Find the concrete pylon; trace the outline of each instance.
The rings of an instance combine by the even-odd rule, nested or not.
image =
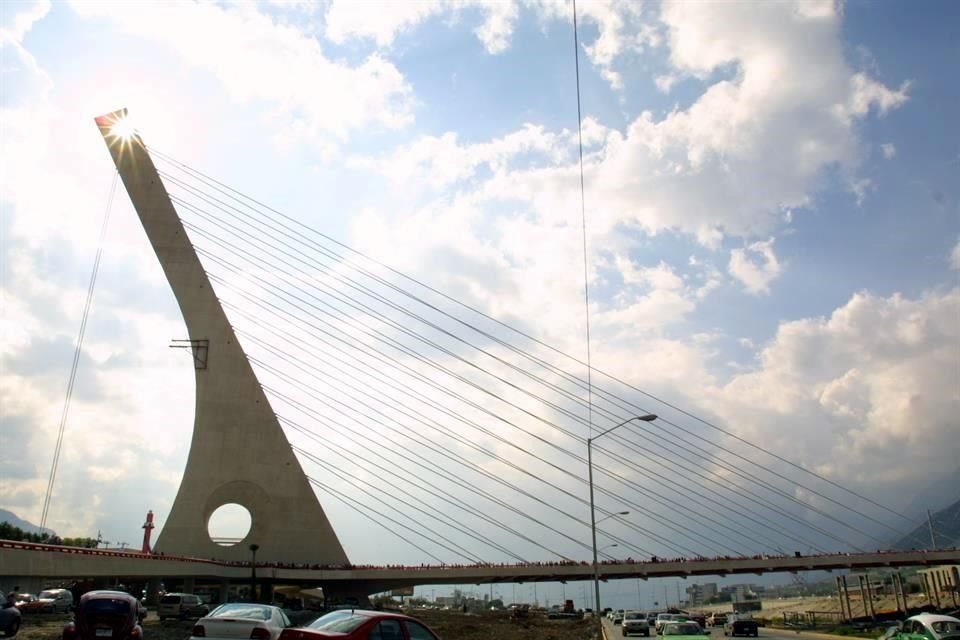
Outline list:
[[[112,156],[116,167],[181,309],[196,359],[196,401],[194,430],[186,468],[175,500],[153,550],[166,554],[247,562],[251,560],[250,544],[259,544],[258,561],[342,565],[349,560],[317,499],[241,347],[139,134],[120,136],[116,124],[127,116],[125,109],[95,119]],[[250,511],[252,522],[248,536],[233,546],[222,546],[211,540],[206,529],[212,513],[222,505],[236,502]]]

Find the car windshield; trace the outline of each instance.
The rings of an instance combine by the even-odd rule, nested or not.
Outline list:
[[[956,621],[936,621],[931,624],[933,631],[940,635],[953,634],[960,634],[960,622]]]
[[[701,635],[702,633],[698,625],[689,623],[681,623],[679,624],[675,624],[665,625],[664,630],[664,635]]]
[[[255,620],[262,620],[266,621],[271,619],[271,611],[269,607],[251,604],[235,603],[223,604],[207,616],[213,618],[239,618]]]
[[[55,599],[58,592],[52,591],[42,591],[38,597],[42,599]]]
[[[360,615],[350,611],[334,611],[319,618],[308,626],[313,629],[331,632],[348,633],[353,631],[359,627],[365,622],[370,619],[368,616]]]
[[[178,595],[166,595],[160,599],[160,604],[179,604],[181,601],[181,597]]]
[[[625,620],[633,620],[644,619],[644,615],[640,613],[632,612],[627,612],[624,617]]]
[[[119,599],[109,598],[94,598],[82,602],[81,607],[82,612],[88,614],[127,614],[130,610],[130,605],[128,601]]]

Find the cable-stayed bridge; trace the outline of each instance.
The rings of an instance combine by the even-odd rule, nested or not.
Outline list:
[[[593,369],[588,381],[585,363],[536,335],[537,319],[500,308],[495,317],[478,309],[497,307],[466,281],[455,298],[364,255],[156,149],[146,147],[137,134],[119,135],[115,130],[122,112],[97,119],[125,187],[183,311],[196,372],[197,404],[194,435],[183,481],[155,548],[166,556],[145,558],[0,547],[5,569],[15,564],[29,575],[97,575],[115,573],[243,577],[253,543],[273,579],[348,585],[365,594],[396,585],[496,581],[574,580],[589,577],[590,523],[586,443],[594,434],[628,421],[592,446],[602,575],[613,578],[795,571],[957,562],[957,553],[877,553],[917,524],[888,507],[630,383],[628,375]],[[354,569],[315,492],[329,505],[359,514],[396,547],[429,567]],[[235,546],[218,546],[206,529],[215,510],[232,502],[246,507],[253,517],[250,531]],[[652,412],[656,421],[628,420]]]

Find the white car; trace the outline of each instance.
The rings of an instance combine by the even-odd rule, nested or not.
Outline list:
[[[290,620],[279,607],[254,603],[228,603],[220,606],[198,621],[193,628],[191,640],[205,639],[222,640],[276,640],[284,628],[291,626]]]
[[[626,637],[636,635],[650,637],[650,629],[646,614],[638,611],[626,611],[622,623],[622,634]]]
[[[960,640],[960,619],[950,616],[925,613],[910,617],[905,621],[896,637],[902,640],[912,640],[920,638],[928,640]]]
[[[668,622],[678,621],[682,618],[685,619],[685,617],[676,614],[664,613],[658,614],[654,624],[655,624],[655,630],[657,634],[661,634],[663,625]]]
[[[46,613],[61,613],[70,611],[73,606],[73,596],[71,591],[64,589],[48,589],[40,592],[37,597],[39,604],[39,611]]]

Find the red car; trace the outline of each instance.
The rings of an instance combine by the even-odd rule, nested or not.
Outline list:
[[[335,637],[339,640],[441,640],[436,634],[420,621],[405,615],[378,611],[358,610],[340,610],[329,613],[319,618],[306,627],[284,629],[277,640],[318,640]]]

